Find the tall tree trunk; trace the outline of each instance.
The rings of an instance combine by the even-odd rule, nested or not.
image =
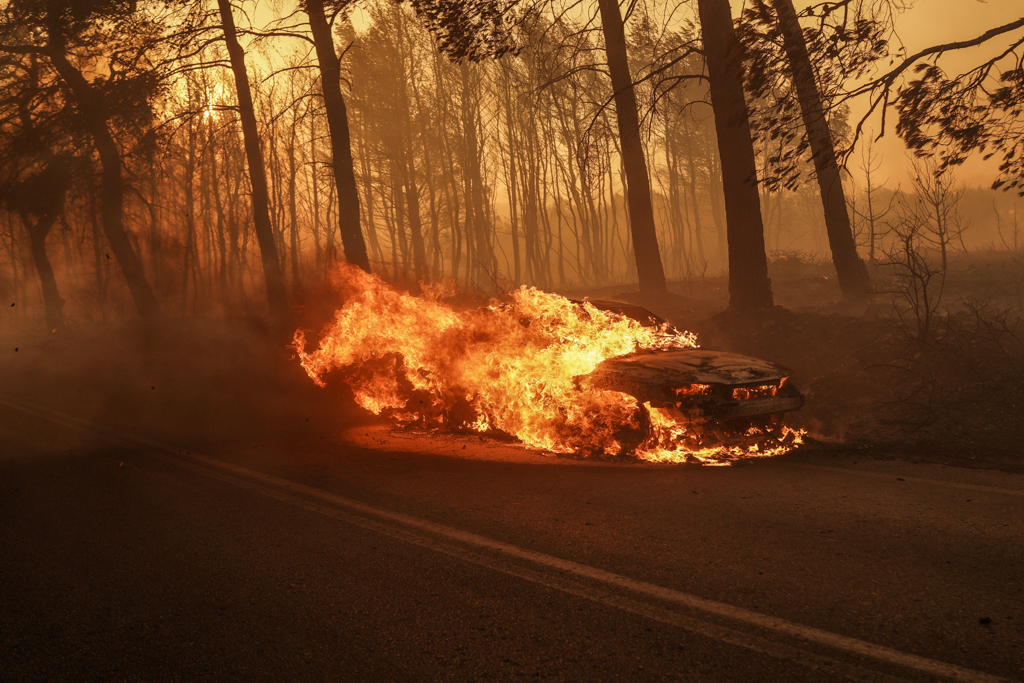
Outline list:
[[[244,53],[237,39],[230,0],[217,0],[222,23],[224,36],[234,78],[251,185],[253,219],[256,235],[260,248],[270,312],[273,317],[281,319],[287,315],[288,309],[287,298],[278,251],[269,212],[269,195],[263,156],[261,151],[256,118],[244,60]]]
[[[850,302],[861,303],[869,298],[870,280],[866,266],[858,254],[849,215],[831,133],[828,127],[823,104],[809,57],[805,41],[792,0],[772,0],[782,32],[785,50],[796,89],[804,125],[807,132],[823,207],[826,227],[838,280],[844,299]]]
[[[197,164],[196,151],[196,138],[193,123],[190,119],[187,123],[188,138],[186,163],[183,176],[184,187],[183,191],[184,211],[186,230],[184,249],[184,265],[182,273],[182,286],[181,315],[185,315],[187,311],[189,274],[195,267],[195,262],[198,258],[196,243],[194,188],[194,171]],[[193,294],[194,303],[199,296],[196,290]]]
[[[107,114],[102,96],[69,61],[65,53],[64,35],[55,8],[51,6],[48,11],[48,25],[49,41],[47,54],[54,68],[67,86],[78,107],[84,125],[90,133],[99,156],[102,168],[101,205],[103,230],[125,278],[138,313],[143,318],[159,317],[159,307],[154,293],[145,275],[142,263],[131,243],[123,222],[124,200],[124,184],[121,169],[122,161],[121,154],[107,124]]]
[[[640,136],[639,120],[633,84],[628,65],[623,22],[617,0],[599,0],[606,51],[614,97],[622,157],[627,177],[627,201],[640,289],[642,293],[658,293],[666,291],[665,275],[656,233],[649,177]]]
[[[161,279],[160,275],[161,271],[160,264],[162,253],[162,230],[160,222],[160,194],[161,188],[159,176],[160,167],[154,147],[147,153],[149,194],[147,205],[149,217],[149,238],[150,274],[158,289]]]
[[[734,30],[729,0],[698,0],[698,5],[721,165],[726,214],[728,245],[730,307],[742,309],[768,308],[774,303],[768,274],[754,152],[742,82],[741,54]]]
[[[292,123],[289,136],[287,152],[288,158],[288,208],[290,235],[289,234],[292,277],[292,288],[293,294],[297,294],[302,288],[300,276],[300,248],[297,199],[297,178],[298,172],[296,164],[296,157],[297,153],[296,146],[298,122],[293,109]]]
[[[221,297],[226,298],[228,294],[227,255],[227,245],[225,235],[225,227],[226,223],[218,169],[216,141],[214,135],[214,130],[212,116],[207,122],[207,145],[210,158],[210,174],[212,181],[212,190],[217,222],[217,242],[219,254],[218,273],[217,279]]]
[[[27,212],[21,212],[21,219],[30,237],[31,253],[39,275],[44,301],[45,319],[49,329],[55,331],[63,327],[63,309],[65,302],[60,295],[52,267],[46,251],[45,240],[59,214],[59,210],[51,210],[39,216],[35,224],[31,221]]]
[[[359,198],[355,179],[346,104],[341,91],[341,78],[340,61],[335,49],[330,27],[326,19],[323,0],[305,0],[305,9],[308,17],[317,55],[321,77],[321,85],[330,136],[333,159],[333,170],[337,187],[339,212],[339,228],[347,261],[369,272],[370,268],[367,250],[361,228]]]

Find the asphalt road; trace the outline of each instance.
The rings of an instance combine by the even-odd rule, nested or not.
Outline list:
[[[0,402],[0,679],[5,681],[196,680],[655,680],[720,681],[925,680],[1024,680],[1024,477],[1005,473],[817,455],[725,468],[596,464],[550,458],[477,439],[394,433],[372,425],[303,434],[298,423],[226,439],[202,439],[170,424],[161,431],[108,420],[98,411],[52,410]]]

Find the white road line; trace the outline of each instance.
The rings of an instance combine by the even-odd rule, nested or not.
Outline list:
[[[324,506],[304,502],[297,494],[363,515],[460,543],[467,546],[618,588],[690,609],[789,636],[836,650],[946,679],[968,683],[1013,683],[1007,679],[912,654],[696,596],[524,548],[408,515],[383,509],[279,477],[193,453],[183,456],[182,450],[145,438],[122,434],[69,415],[38,406],[31,406],[0,397],[1,405],[53,422],[101,434],[110,439],[135,446],[144,446],[174,463],[227,482],[334,517]],[[720,639],[760,651],[762,647],[781,649],[778,653],[764,652],[794,660],[791,652],[794,648],[726,629],[737,636],[728,639],[722,634],[704,633]],[[847,668],[851,665],[800,650],[801,655]],[[421,541],[416,544],[436,547],[437,543]],[[644,609],[657,610],[655,606],[643,605]],[[714,624],[705,624],[712,629],[722,629]],[[586,594],[581,596],[606,601]],[[496,567],[508,573],[516,572]]]
[[[909,476],[904,476],[892,473],[884,473],[865,470],[791,461],[787,463],[799,467],[833,472],[845,474],[852,474],[895,481],[899,479],[911,482],[928,484],[981,492],[985,492],[1024,497],[1024,489],[1015,489],[979,484],[975,484]]]
[[[550,571],[536,570],[512,562],[502,555],[448,543],[434,535],[379,521],[366,516],[323,504],[217,470],[200,463],[188,462],[195,455],[177,456],[151,452],[153,457],[211,478],[405,542],[447,555],[569,594],[681,628],[706,637],[745,648],[774,658],[788,660],[834,678],[838,676],[867,683],[905,683],[906,679],[889,675],[851,663],[760,637],[601,589],[572,577]],[[222,463],[215,461],[217,468]]]

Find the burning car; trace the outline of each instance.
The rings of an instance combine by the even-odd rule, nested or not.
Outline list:
[[[675,436],[690,448],[742,446],[784,444],[797,434],[781,425],[784,413],[803,407],[803,396],[789,379],[790,372],[778,364],[738,354],[694,348],[661,350],[644,350],[603,360],[591,373],[579,379],[583,384],[596,389],[624,392],[646,407],[651,424],[642,426],[647,430],[669,429],[681,432]],[[655,327],[669,335],[679,333],[668,323],[643,307],[610,301],[591,300],[595,308],[631,318],[648,327]]]
[[[404,426],[505,435],[539,451],[590,457],[632,457],[655,462],[699,462],[715,464],[785,452],[801,437],[781,424],[781,414],[801,406],[802,397],[788,380],[789,372],[767,361],[698,349],[695,335],[675,329],[646,309],[616,302],[575,301],[525,285],[481,308],[465,308],[445,302],[449,285],[427,285],[419,297],[402,291],[355,267],[340,269],[337,281],[345,302],[309,348],[305,330],[296,330],[292,346],[303,369],[321,387],[330,372],[350,387],[357,406]]]

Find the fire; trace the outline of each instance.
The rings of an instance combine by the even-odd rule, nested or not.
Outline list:
[[[462,310],[441,301],[455,292],[452,284],[427,286],[422,297],[411,296],[356,268],[344,267],[338,278],[346,303],[323,330],[317,347],[307,353],[306,331],[296,330],[293,344],[303,367],[316,384],[324,387],[324,374],[337,369],[362,408],[404,424],[503,432],[538,450],[593,456],[611,456],[628,453],[649,461],[696,461],[718,463],[741,457],[775,454],[741,447],[689,448],[693,435],[628,394],[588,388],[577,379],[593,371],[603,360],[641,350],[697,347],[694,334],[644,326],[631,319],[525,286],[482,309]]]
[[[787,378],[783,378],[779,384],[770,384],[753,387],[737,388],[733,389],[733,398],[738,399],[747,400],[746,399],[775,397]]]

